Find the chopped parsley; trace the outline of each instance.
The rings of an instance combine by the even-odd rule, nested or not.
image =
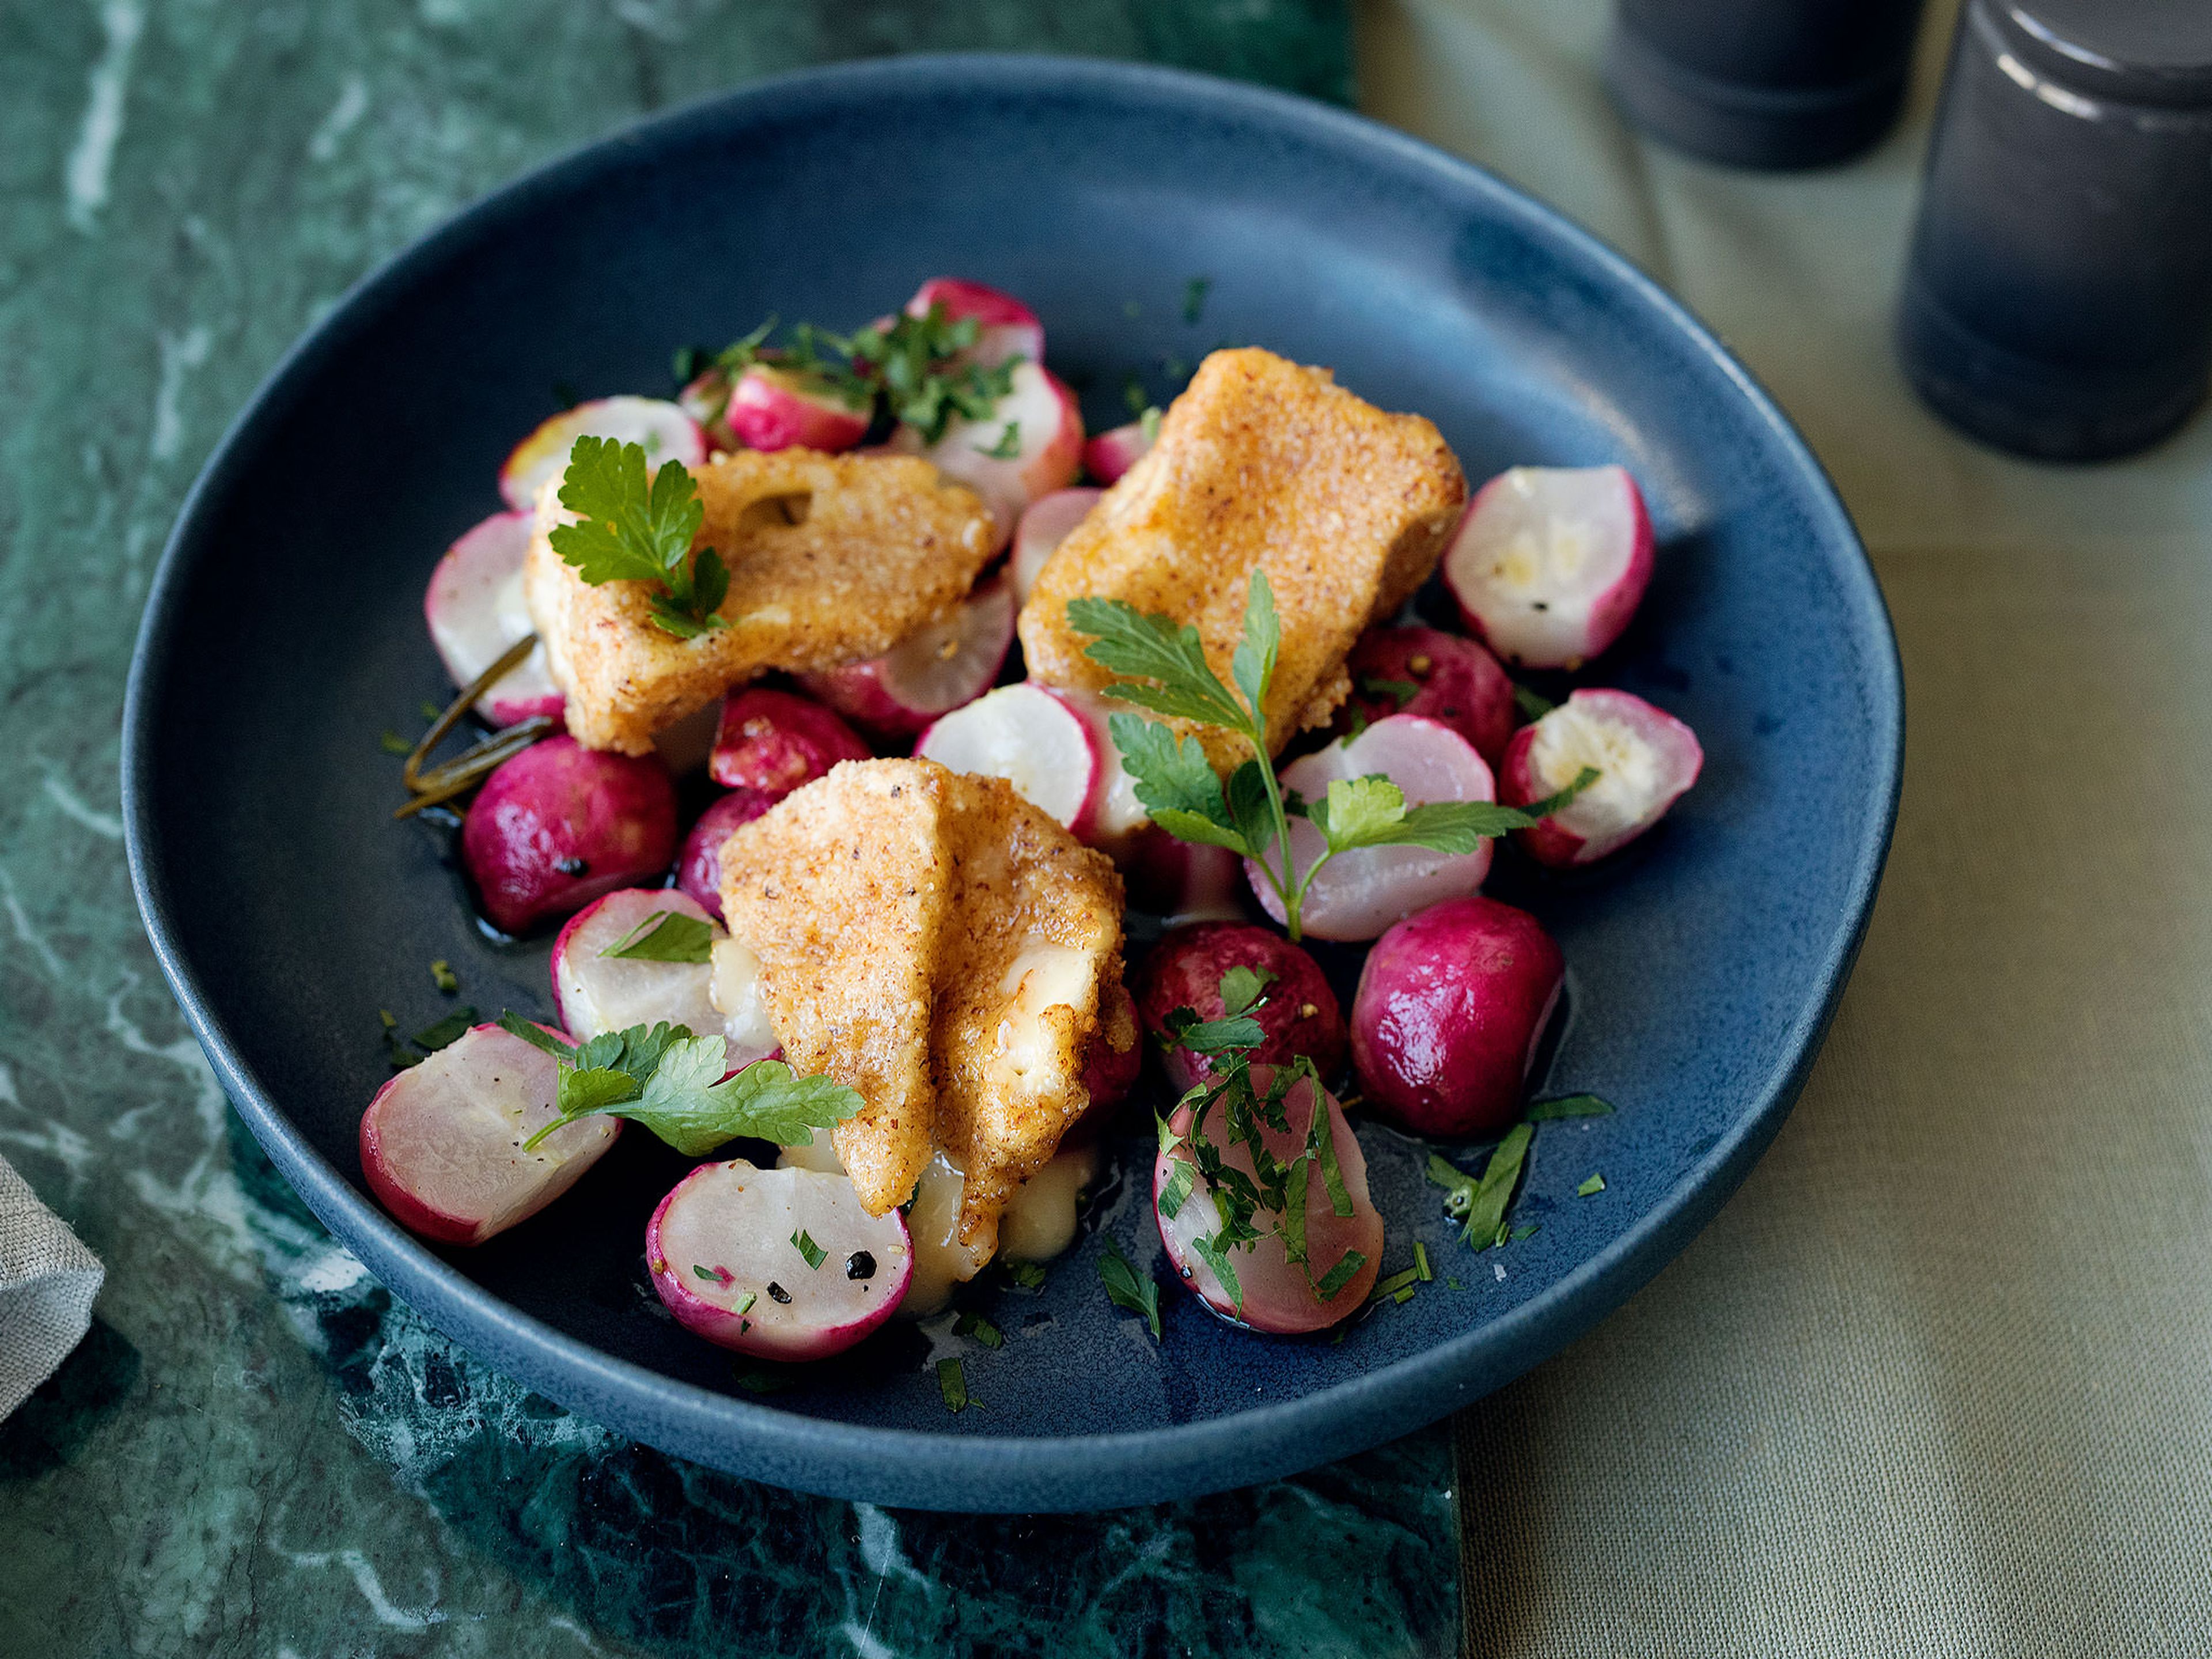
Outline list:
[[[799,1378],[791,1371],[757,1362],[738,1365],[735,1378],[739,1387],[752,1394],[763,1395],[781,1392],[795,1385]]]
[[[1107,1238],[1098,1266],[1098,1273],[1111,1302],[1115,1305],[1144,1317],[1156,1341],[1161,1337],[1158,1283],[1146,1275],[1139,1275],[1111,1238]]]
[[[1133,416],[1141,418],[1143,412],[1152,405],[1141,376],[1133,374],[1124,382],[1123,400]]]
[[[1437,1154],[1431,1154],[1426,1165],[1427,1179],[1445,1189],[1447,1213],[1463,1222],[1462,1240],[1477,1251],[1508,1242],[1505,1218],[1534,1131],[1526,1122],[1515,1125],[1494,1151],[1479,1179],[1461,1170]]]
[[[412,753],[416,745],[404,738],[387,729],[380,737],[380,745],[386,753],[405,758]]]
[[[600,957],[676,963],[705,963],[710,960],[714,927],[706,921],[672,910],[656,910],[646,917],[617,943],[599,952]]]
[[[976,453],[994,459],[1017,459],[1021,454],[1020,423],[1018,420],[1007,420],[996,443],[989,447],[975,446]]]
[[[457,1041],[475,1024],[477,1010],[464,1005],[410,1038],[412,1044],[428,1053],[435,1053]]]
[[[1186,283],[1182,307],[1182,319],[1186,325],[1195,325],[1201,320],[1206,298],[1212,283],[1211,277],[1200,276],[1189,278]]]
[[[1006,1264],[1008,1275],[1016,1285],[1024,1290],[1034,1291],[1041,1289],[1046,1280],[1046,1271],[1042,1264],[1032,1261],[1012,1261]]]
[[[1370,1292],[1368,1300],[1370,1304],[1389,1299],[1402,1303],[1413,1295],[1413,1286],[1425,1278],[1418,1265],[1401,1271],[1379,1281]]]
[[[1163,416],[1161,410],[1156,405],[1147,404],[1139,417],[1139,425],[1145,444],[1148,449],[1158,443]]]
[[[1615,1109],[1610,1103],[1595,1095],[1584,1093],[1539,1101],[1531,1104],[1524,1115],[1525,1120],[1531,1122],[1609,1115]]]
[[[812,1240],[810,1235],[805,1229],[794,1231],[789,1241],[806,1261],[811,1270],[818,1269],[823,1261],[826,1259],[827,1252]]]
[[[1594,1172],[1576,1188],[1576,1195],[1583,1197],[1591,1196],[1607,1190],[1607,1183],[1601,1173]]]
[[[1524,718],[1532,722],[1540,720],[1553,711],[1555,705],[1529,688],[1516,683],[1513,689],[1515,701]]]
[[[1417,1276],[1420,1282],[1431,1282],[1434,1277],[1425,1244],[1417,1239],[1413,1245]]]
[[[956,1358],[939,1360],[935,1367],[941,1396],[947,1408],[956,1414],[972,1407],[979,1407],[981,1403],[969,1394],[961,1361]]]
[[[1403,710],[1419,693],[1420,688],[1415,682],[1374,677],[1363,677],[1360,682],[1361,689],[1370,696],[1392,697],[1399,710]]]
[[[1003,1346],[1005,1340],[1004,1334],[980,1314],[964,1311],[957,1317],[952,1328],[955,1334],[972,1338],[986,1347],[996,1351]]]
[[[430,963],[430,973],[435,989],[448,995],[456,994],[459,988],[458,979],[446,959],[437,959]]]

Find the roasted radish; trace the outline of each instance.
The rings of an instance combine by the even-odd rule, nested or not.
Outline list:
[[[1400,713],[1434,719],[1461,733],[1493,769],[1499,764],[1518,720],[1514,685],[1491,653],[1474,641],[1423,626],[1371,629],[1357,641],[1346,665],[1353,685],[1352,696],[1338,713],[1337,731],[1346,733]]]
[[[494,769],[468,810],[460,836],[463,858],[489,921],[506,933],[520,933],[543,919],[574,911],[611,891],[656,878],[669,866],[678,840],[677,796],[666,768],[656,757],[636,757],[586,749],[561,735],[534,744]]]
[[[962,356],[986,369],[1018,357],[1039,365],[1044,362],[1044,330],[1035,313],[1016,298],[981,283],[953,277],[936,277],[924,283],[904,307],[908,315],[926,319],[934,307],[942,307],[947,319],[955,322],[972,318],[979,325],[978,337]]]
[[[730,1042],[728,1060],[733,1070],[774,1053],[779,1046],[757,988],[757,963],[742,981],[730,977],[718,952],[728,937],[698,903],[680,892],[662,889],[628,889],[608,895],[572,918],[556,938],[550,964],[556,1011],[566,1030],[578,1041],[638,1025],[682,1024],[696,1035],[721,1034]],[[683,920],[671,927],[667,916]]]
[[[1091,1100],[1076,1128],[1102,1127],[1133,1089],[1141,1072],[1143,1047],[1134,1000],[1124,985],[1114,981],[1103,989],[1100,1028],[1091,1039],[1082,1081]]]
[[[999,688],[935,721],[919,739],[914,753],[958,772],[1006,778],[1025,799],[1073,830],[1084,820],[1101,787],[1102,766],[1088,725],[1052,691],[1030,683]]]
[[[562,1126],[526,1152],[522,1144],[561,1117],[556,1107],[557,1066],[551,1055],[495,1025],[479,1025],[383,1085],[363,1114],[358,1135],[364,1177],[379,1201],[410,1231],[438,1242],[467,1245],[481,1242],[534,1214],[567,1190],[613,1143],[621,1125],[614,1117],[595,1116]]]
[[[1194,922],[1222,921],[1242,921],[1247,914],[1242,897],[1245,884],[1243,862],[1236,854],[1216,846],[1181,842],[1149,824],[1114,854],[1124,875],[1131,908],[1164,918],[1170,927]]]
[[[696,374],[678,393],[677,404],[702,429],[712,448],[727,452],[742,447],[726,421],[732,385],[730,371],[714,363]]]
[[[526,511],[492,514],[459,538],[440,560],[424,596],[425,617],[434,647],[455,686],[467,687],[534,628],[522,595],[522,568],[534,517]],[[538,714],[558,715],[566,700],[550,678],[542,644],[522,664],[496,681],[477,702],[477,710],[495,725],[507,726]]]
[[[864,730],[882,738],[913,735],[944,714],[980,696],[996,680],[1012,643],[1017,606],[1002,575],[981,582],[951,616],[917,630],[881,657],[800,677],[804,689]]]
[[[1060,544],[1087,514],[1104,491],[1083,486],[1054,490],[1032,501],[1019,517],[1008,566],[1018,605],[1025,602],[1040,571]]]
[[[647,1228],[647,1258],[655,1290],[679,1323],[719,1346],[765,1358],[799,1361],[824,1358],[854,1346],[888,1318],[905,1295],[914,1265],[907,1218],[896,1208],[878,1218],[867,1215],[847,1176],[795,1168],[761,1169],[738,1159],[703,1164],[678,1182],[657,1207]]]
[[[1287,1129],[1257,1123],[1256,1132],[1273,1158],[1286,1164],[1304,1156],[1316,1112],[1326,1112],[1326,1130],[1352,1212],[1348,1218],[1336,1215],[1325,1177],[1311,1167],[1304,1186],[1305,1262],[1292,1262],[1280,1233],[1281,1212],[1259,1210],[1254,1222],[1265,1236],[1249,1248],[1231,1244],[1220,1251],[1237,1282],[1226,1284],[1201,1247],[1221,1232],[1222,1216],[1206,1180],[1195,1174],[1193,1106],[1180,1106],[1167,1124],[1173,1140],[1155,1159],[1155,1214],[1170,1261],[1186,1285],[1216,1314],[1263,1333],[1293,1334],[1324,1329],[1359,1309],[1375,1282],[1383,1246],[1383,1222],[1370,1195],[1364,1153],[1337,1101],[1310,1078],[1300,1078],[1280,1103]],[[1218,1106],[1206,1117],[1203,1132],[1224,1164],[1250,1179],[1255,1166],[1249,1144],[1231,1138]],[[1268,1090],[1274,1068],[1255,1065],[1250,1073],[1255,1089]],[[1319,1286],[1334,1272],[1343,1274],[1324,1296]],[[1193,1167],[1190,1177],[1176,1174],[1183,1164]]]
[[[755,688],[732,693],[725,702],[708,770],[715,781],[731,788],[749,788],[777,799],[823,775],[840,761],[871,759],[873,751],[834,711],[811,699],[772,689]]]
[[[1501,1131],[1518,1115],[1525,1084],[1564,983],[1564,958],[1558,946],[1532,915],[1495,901],[1474,896],[1441,902],[1392,927],[1369,952],[1355,995],[1351,1022],[1352,1060],[1368,1104],[1418,1134],[1475,1137]]]
[[[672,459],[696,467],[706,459],[708,446],[701,425],[677,403],[631,396],[616,396],[583,403],[544,422],[511,453],[500,474],[500,489],[510,507],[530,511],[544,483],[563,471],[576,439],[590,435],[638,444],[644,450],[648,473]]]
[[[721,920],[720,857],[722,844],[736,829],[768,811],[779,798],[742,787],[718,798],[704,811],[686,836],[677,860],[677,887],[717,921]]]
[[[1259,977],[1258,1002],[1238,1012],[1249,1013],[1265,1036],[1250,1056],[1257,1063],[1277,1064],[1306,1055],[1324,1075],[1333,1073],[1345,1058],[1346,1032],[1337,1000],[1316,962],[1306,952],[1271,930],[1238,921],[1180,927],[1164,934],[1146,959],[1138,988],[1138,1009],[1147,1035],[1164,1048],[1166,1076],[1179,1093],[1215,1073],[1215,1058],[1173,1045],[1170,1017],[1181,1008],[1193,1011],[1200,1021],[1218,1021],[1227,1013],[1223,981],[1236,969]]]
[[[753,449],[769,452],[797,446],[828,453],[849,449],[859,444],[871,424],[872,404],[854,404],[833,387],[793,371],[755,362],[740,374],[727,402],[726,422],[737,439]]]
[[[1485,840],[1473,854],[1452,854],[1415,846],[1384,846],[1355,849],[1332,857],[1316,872],[1302,903],[1303,932],[1335,941],[1373,939],[1403,917],[1437,902],[1475,891],[1489,870],[1492,846]],[[1493,799],[1492,773],[1473,745],[1455,730],[1423,716],[1400,714],[1377,722],[1354,738],[1339,740],[1282,769],[1282,785],[1309,800],[1325,799],[1330,783],[1380,775],[1398,786],[1409,806],[1435,802],[1488,802]],[[1325,848],[1321,832],[1305,818],[1292,818],[1289,836],[1296,869],[1310,869]],[[1248,860],[1247,870],[1255,895],[1270,915],[1283,920],[1282,902],[1273,886]]]
[[[1646,589],[1655,562],[1652,529],[1641,493],[1625,468],[1610,465],[1580,469],[1515,467],[1492,479],[1477,493],[1443,560],[1443,573],[1468,627],[1506,660],[1530,667],[1572,669],[1602,652],[1624,632]]]
[[[1689,726],[1632,694],[1610,690],[1581,690],[1516,735],[1505,756],[1499,780],[1503,799],[1509,805],[1523,805],[1570,787],[1583,769],[1595,769],[1599,777],[1570,803],[1531,828],[1515,832],[1523,848],[1540,862],[1559,867],[1589,863],[1608,854],[1651,828],[1696,781],[1703,766],[1703,749]]]
[[[944,473],[975,489],[994,515],[1000,547],[1008,543],[1023,513],[1031,502],[1073,483],[1079,473],[1084,434],[1079,410],[1071,389],[1037,362],[1024,361],[1012,368],[1011,390],[997,400],[991,416],[977,420],[955,415],[935,443],[929,442],[915,428],[902,425],[894,432],[890,443],[899,452],[921,455]]]
[[[1101,485],[1110,485],[1124,474],[1152,447],[1158,434],[1157,418],[1115,428],[1088,439],[1082,451],[1083,472]]]

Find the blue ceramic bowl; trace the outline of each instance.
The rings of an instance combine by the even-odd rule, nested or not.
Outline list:
[[[188,499],[147,608],[125,716],[125,799],[136,889],[161,964],[240,1113],[308,1204],[382,1281],[466,1348],[578,1412],[676,1454],[777,1484],[902,1505],[1006,1510],[1112,1507],[1260,1481],[1374,1445],[1482,1395],[1563,1346],[1654,1274],[1714,1212],[1778,1130],[1833,1011],[1872,904],[1898,796],[1899,677],[1884,606],[1850,522],[1811,455],[1739,365],[1668,297],[1580,230],[1474,168],[1333,109],[1182,73],[1057,59],[963,58],[878,62],[781,78],[648,122],[538,171],[465,213],[367,280],[294,349],[240,417]],[[1007,1334],[1002,1350],[963,1345],[975,1410],[947,1412],[922,1332],[899,1327],[771,1398],[748,1394],[730,1357],[676,1328],[646,1287],[641,1229],[683,1163],[641,1132],[546,1215],[471,1253],[430,1249],[398,1229],[364,1193],[356,1151],[358,1114],[386,1073],[378,1009],[426,1024],[442,1012],[425,965],[447,958],[478,1008],[544,1009],[546,945],[500,946],[477,931],[439,836],[389,818],[399,784],[378,738],[447,692],[422,628],[419,596],[436,555],[495,502],[495,471],[517,437],[573,397],[666,387],[672,347],[729,339],[769,313],[855,325],[948,270],[1005,287],[1032,302],[1095,424],[1119,422],[1132,376],[1158,399],[1206,349],[1234,341],[1326,364],[1368,399],[1435,418],[1476,481],[1511,463],[1626,463],[1644,483],[1662,544],[1657,578],[1632,634],[1587,678],[1640,691],[1693,724],[1711,757],[1703,780],[1659,832],[1601,869],[1562,881],[1502,855],[1492,890],[1540,912],[1571,962],[1572,1016],[1545,1084],[1609,1097],[1617,1114],[1541,1128],[1515,1215],[1538,1232],[1480,1258],[1461,1245],[1419,1171],[1425,1150],[1372,1124],[1362,1129],[1397,1269],[1423,1240],[1439,1277],[1331,1341],[1258,1338],[1219,1323],[1168,1281],[1148,1210],[1145,1124],[1041,1293],[979,1286],[970,1301]],[[1108,1303],[1096,1273],[1103,1234],[1162,1279],[1163,1340]],[[1188,283],[1212,284],[1188,321]]]

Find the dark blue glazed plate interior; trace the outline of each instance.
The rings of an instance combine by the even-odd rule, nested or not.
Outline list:
[[[789,1486],[893,1504],[980,1510],[1104,1508],[1261,1481],[1379,1443],[1483,1395],[1565,1345],[1657,1271],[1716,1210],[1779,1127],[1836,1003],[1871,906],[1897,799],[1902,709],[1893,639],[1850,524],[1813,459],[1764,396],[1696,322],[1585,234],[1479,171],[1358,119],[1286,97],[1179,74],[1074,61],[980,58],[848,66],[764,84],[636,127],[533,174],[465,214],[366,281],[295,349],[240,417],[188,501],[146,614],[125,715],[125,791],[133,872],[155,949],[239,1111],[301,1195],[377,1276],[465,1346],[574,1410],[676,1454]],[[501,946],[477,929],[438,833],[392,820],[398,767],[378,740],[448,693],[422,627],[421,591],[440,550],[495,505],[495,471],[520,434],[575,397],[667,390],[672,348],[730,339],[769,313],[857,325],[942,271],[975,276],[1027,298],[1095,426],[1120,422],[1132,377],[1157,400],[1212,345],[1251,343],[1324,365],[1369,400],[1432,416],[1477,481],[1511,463],[1626,463],[1644,484],[1662,544],[1656,581],[1632,634],[1584,678],[1633,689],[1691,722],[1711,757],[1703,780],[1659,832],[1600,870],[1559,880],[1502,853],[1489,890],[1540,914],[1571,960],[1571,1013],[1543,1088],[1601,1093],[1617,1113],[1540,1128],[1514,1218],[1540,1231],[1479,1258],[1464,1249],[1419,1171],[1425,1150],[1372,1123],[1362,1127],[1395,1271],[1423,1240],[1439,1277],[1328,1341],[1255,1337],[1218,1322],[1169,1283],[1147,1204],[1146,1114],[1041,1292],[980,1284],[968,1301],[1007,1334],[999,1351],[904,1325],[769,1397],[660,1312],[642,1267],[643,1223],[684,1163],[638,1132],[553,1210],[473,1252],[425,1248],[365,1196],[355,1140],[360,1111],[386,1073],[378,1010],[425,1025],[445,1012],[426,965],[447,958],[479,1009],[546,1010],[545,942]],[[1109,1303],[1096,1273],[1103,1233],[1163,1280],[1163,1340]],[[957,1350],[979,1408],[948,1413],[930,1359]],[[1192,277],[1211,282],[1196,321],[1183,305]]]

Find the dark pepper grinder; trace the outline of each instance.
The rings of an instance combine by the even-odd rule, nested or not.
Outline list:
[[[1605,55],[1605,78],[1616,100],[1637,125],[1674,148],[1726,165],[1768,169],[1803,168],[1841,161],[1876,143],[1893,124],[1905,93],[1923,0],[1620,0]]]
[[[1967,0],[1954,40],[1899,313],[1897,342],[1905,370],[1924,400],[1953,423],[1989,443],[2034,458],[2095,461],[2140,451],[2179,426],[2204,398],[2212,354],[2212,0]]]

